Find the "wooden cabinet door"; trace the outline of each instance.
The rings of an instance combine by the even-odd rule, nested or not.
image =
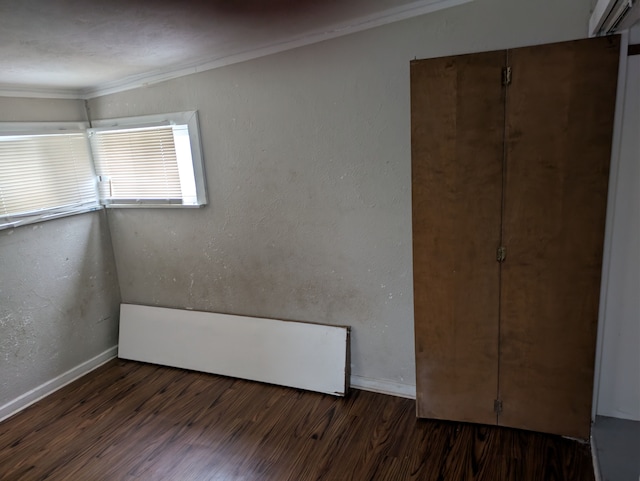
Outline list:
[[[500,232],[504,113],[501,73],[505,60],[505,51],[416,61],[411,62],[412,179],[415,334],[417,380],[417,416],[424,417],[496,424],[496,416],[493,407],[497,392],[499,284],[499,265],[496,261],[496,251],[500,241]]]
[[[584,438],[589,435],[595,350],[608,179],[619,55],[619,37],[609,37],[510,50],[508,62],[512,69],[512,82],[507,92],[505,208],[503,222],[503,241],[508,255],[502,267],[500,331],[500,360],[499,395],[504,408],[498,420],[501,425]]]

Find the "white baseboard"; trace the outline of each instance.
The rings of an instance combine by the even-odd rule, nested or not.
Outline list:
[[[398,383],[393,381],[376,379],[364,377],[363,376],[351,375],[350,380],[350,384],[352,388],[363,390],[400,397],[412,399],[416,399],[416,386],[411,384]]]
[[[91,359],[48,381],[0,407],[0,421],[4,420],[63,387],[68,384],[83,376],[117,356],[118,347],[114,346]]]
[[[0,407],[0,422],[6,419],[79,378],[85,375],[109,361],[117,357],[118,345],[111,348],[47,382],[37,387]],[[362,390],[412,399],[416,398],[416,389],[415,385],[401,383],[385,380],[374,379],[355,375],[350,375],[350,387]]]

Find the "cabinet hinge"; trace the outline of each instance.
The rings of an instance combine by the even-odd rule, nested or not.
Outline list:
[[[511,84],[512,78],[512,68],[509,66],[505,67],[503,67],[502,72],[502,85],[507,86]]]
[[[503,409],[503,405],[501,400],[496,399],[495,401],[494,399],[494,411],[496,414],[500,414],[501,413]]]
[[[501,263],[505,261],[506,257],[506,247],[502,246],[499,246],[497,250],[496,257],[497,261]]]

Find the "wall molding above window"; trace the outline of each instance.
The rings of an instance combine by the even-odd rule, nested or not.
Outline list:
[[[242,51],[219,51],[209,58],[204,58],[179,65],[172,65],[165,69],[148,72],[144,74],[129,76],[120,80],[99,85],[82,88],[60,89],[33,88],[17,85],[0,85],[0,96],[72,99],[88,99],[142,87],[146,87],[161,82],[250,60],[359,32],[468,3],[475,0],[418,0],[413,2],[388,8],[371,15],[361,16],[308,31],[301,35],[284,38],[275,38],[272,42],[259,44],[248,50]]]

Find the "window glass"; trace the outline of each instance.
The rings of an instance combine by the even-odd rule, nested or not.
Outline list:
[[[92,164],[86,132],[80,131],[45,134],[28,134],[0,135],[0,227],[9,227],[38,220],[96,208],[98,204],[95,175]]]
[[[204,170],[198,131],[197,111],[96,121],[93,128],[88,129],[86,123],[0,123],[0,229],[101,208],[101,203],[109,207],[198,207],[207,204]]]
[[[176,114],[96,121],[97,128],[89,129],[92,149],[98,180],[101,201],[108,207],[141,207],[200,206],[206,204],[206,195],[204,187],[204,172],[200,151],[196,112],[186,112]]]

